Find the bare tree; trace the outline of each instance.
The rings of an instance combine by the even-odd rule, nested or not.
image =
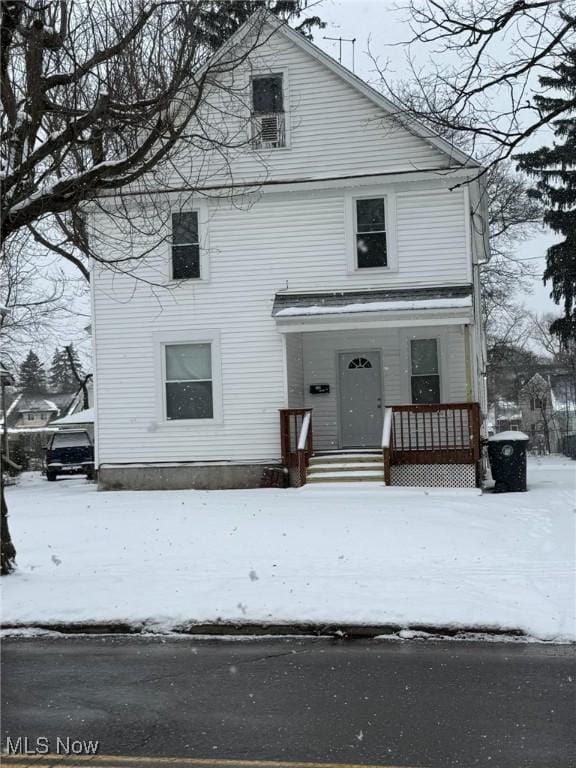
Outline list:
[[[11,238],[26,230],[42,245],[73,264],[87,277],[86,259],[120,271],[131,270],[142,254],[135,256],[130,243],[155,232],[149,206],[156,205],[157,192],[179,191],[189,195],[206,186],[211,173],[218,172],[219,184],[235,192],[229,159],[250,143],[250,112],[245,102],[246,86],[233,76],[275,31],[265,12],[258,12],[240,34],[231,37],[245,16],[235,11],[250,9],[250,3],[234,3],[234,13],[227,13],[226,4],[212,0],[92,0],[88,3],[56,0],[35,3],[24,0],[1,0],[0,97],[3,109],[0,119],[2,185],[0,191],[2,260],[6,259]],[[120,248],[91,250],[83,207],[88,202],[119,222],[127,236]],[[273,7],[284,20],[299,16],[306,0],[270,0],[258,6]],[[13,557],[2,503],[2,574],[13,569]],[[106,196],[115,196],[114,207],[107,205]]]
[[[0,304],[8,310],[0,319],[0,342],[3,363],[14,370],[25,352],[60,338],[62,327],[66,327],[65,340],[70,341],[73,324],[84,325],[89,322],[88,314],[82,312],[82,304],[85,299],[88,287],[85,280],[69,270],[64,270],[54,263],[54,257],[37,245],[29,232],[22,230],[6,242],[3,257],[0,263]]]
[[[541,228],[542,210],[540,203],[530,196],[525,177],[514,171],[510,161],[490,165],[490,158],[480,154],[477,161],[489,165],[483,178],[483,198],[488,214],[487,222],[491,253],[481,257],[481,280],[483,296],[483,312],[485,325],[489,333],[494,337],[498,328],[508,328],[512,319],[519,313],[513,297],[519,289],[527,289],[536,272],[532,265],[517,258],[516,247],[531,237]],[[423,98],[420,83],[404,81],[394,85],[397,102],[403,104],[399,120],[408,123],[416,118],[467,153],[474,154],[474,142],[456,119],[443,121],[443,103],[433,97]],[[384,91],[388,89],[387,76],[377,57],[370,54]],[[454,182],[457,187],[462,182]]]
[[[450,130],[466,134],[474,148],[480,147],[489,165],[512,156],[523,141],[574,107],[575,100],[545,114],[530,100],[531,84],[536,84],[538,75],[548,72],[574,45],[576,26],[576,8],[571,0],[447,0],[409,0],[402,7],[409,15],[412,34],[408,47],[408,65],[418,86],[423,107],[422,116],[431,119],[440,133]],[[425,67],[416,65],[416,46],[422,51],[423,43],[431,53]],[[397,100],[400,111],[404,106]]]

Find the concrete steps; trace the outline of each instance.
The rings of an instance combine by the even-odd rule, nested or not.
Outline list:
[[[350,450],[345,451],[333,451],[316,454],[310,458],[307,474],[307,483],[367,482],[384,482],[382,454],[376,450]]]

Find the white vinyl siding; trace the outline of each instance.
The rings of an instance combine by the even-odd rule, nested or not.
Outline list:
[[[346,193],[342,191],[266,195],[243,209],[226,201],[212,202],[208,213],[210,234],[210,281],[181,281],[173,291],[95,268],[94,299],[97,369],[99,461],[106,463],[127,461],[126,444],[131,445],[130,461],[155,461],[266,460],[279,456],[278,409],[288,405],[284,347],[270,311],[277,291],[337,290],[381,287],[400,288],[463,284],[467,271],[463,197],[462,190],[450,191],[440,185],[425,192],[398,191],[398,270],[375,278],[369,274],[348,274],[345,225]],[[189,427],[189,422],[165,421],[157,407],[159,395],[154,384],[161,362],[150,332],[168,344],[176,332],[183,343],[206,340],[192,337],[208,329],[221,333],[222,397],[220,422]],[[166,243],[137,267],[136,274],[157,284],[161,267],[169,258],[170,245]],[[293,398],[297,398],[298,380],[287,383]],[[99,228],[111,225],[101,218]]]
[[[456,165],[447,155],[394,120],[377,105],[311,55],[280,35],[273,35],[258,55],[252,55],[250,64],[236,70],[226,83],[229,93],[215,93],[210,98],[216,117],[202,116],[204,130],[213,125],[222,141],[239,146],[238,136],[249,135],[252,106],[251,89],[251,74],[283,73],[285,106],[287,110],[289,139],[287,148],[254,151],[249,140],[225,159],[215,152],[210,161],[204,153],[201,163],[190,164],[190,172],[199,173],[199,186],[216,183],[218,179],[232,178],[236,181],[306,179],[448,168]]]

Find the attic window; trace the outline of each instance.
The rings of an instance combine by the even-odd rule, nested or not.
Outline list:
[[[255,148],[276,148],[286,146],[286,140],[283,85],[283,74],[273,74],[271,75],[256,76],[252,78],[252,143]]]
[[[281,113],[284,111],[283,102],[283,78],[282,74],[274,74],[276,75],[257,76],[252,79],[252,101],[254,114],[264,114]]]

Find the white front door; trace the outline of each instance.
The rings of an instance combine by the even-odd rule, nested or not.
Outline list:
[[[340,439],[342,448],[363,447],[375,447],[380,445],[382,425],[382,401],[380,353],[375,351],[362,351],[351,353],[339,353],[339,389]]]

